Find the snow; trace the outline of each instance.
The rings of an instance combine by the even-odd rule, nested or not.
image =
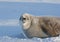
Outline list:
[[[0,37],[0,42],[59,42],[60,41],[60,37],[55,37],[42,39],[40,38],[38,38],[26,39],[14,38],[6,36],[2,36],[4,37]]]

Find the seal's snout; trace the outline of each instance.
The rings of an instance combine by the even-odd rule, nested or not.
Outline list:
[[[23,19],[21,18],[20,16],[19,20]]]
[[[21,16],[19,20],[21,21],[25,21],[27,19],[25,17]]]
[[[18,20],[23,21],[23,16],[20,16],[20,19]]]

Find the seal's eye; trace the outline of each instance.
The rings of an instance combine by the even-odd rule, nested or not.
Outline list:
[[[26,18],[23,18],[23,20],[26,20]]]

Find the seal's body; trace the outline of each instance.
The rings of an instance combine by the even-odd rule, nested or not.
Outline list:
[[[29,14],[25,13],[27,14],[23,14],[20,18],[21,23],[22,21],[23,30],[27,37],[29,38],[38,37],[39,38],[52,37],[58,36],[60,33],[60,18],[54,17],[44,17],[38,16],[40,17],[36,16],[33,16]]]

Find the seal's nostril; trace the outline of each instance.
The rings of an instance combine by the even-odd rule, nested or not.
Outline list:
[[[22,17],[20,17],[19,20],[22,20]]]
[[[18,19],[21,20],[21,17]]]
[[[21,17],[18,19],[21,20]]]

